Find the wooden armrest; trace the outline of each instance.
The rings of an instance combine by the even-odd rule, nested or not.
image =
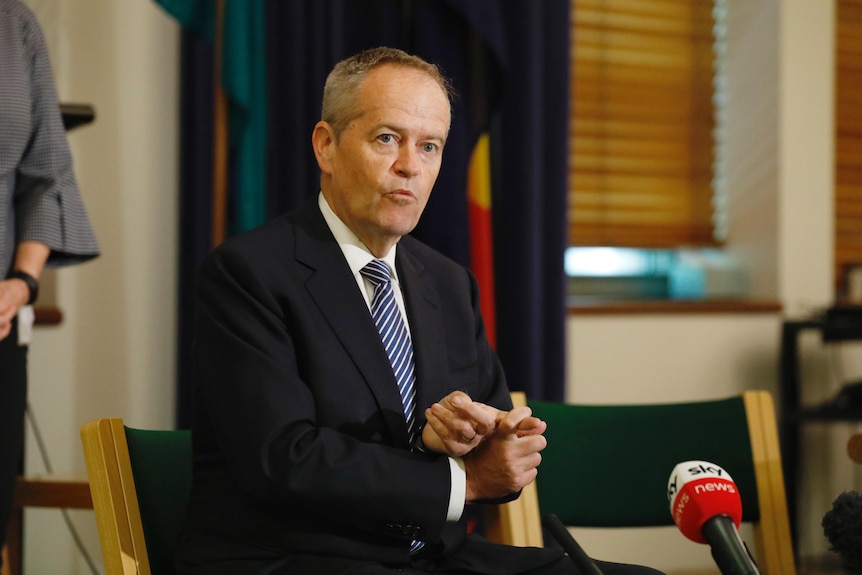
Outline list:
[[[13,508],[38,507],[92,509],[93,505],[88,481],[80,479],[62,479],[54,477],[30,477],[18,476],[13,502]]]
[[[25,507],[92,509],[93,505],[88,481],[84,479],[30,476],[18,476],[13,499],[13,508],[7,532],[7,544],[3,551],[3,564],[0,575],[19,575],[22,571],[22,533],[23,511]]]

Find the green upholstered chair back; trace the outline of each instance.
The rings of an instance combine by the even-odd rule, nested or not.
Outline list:
[[[728,471],[740,490],[745,521],[757,521],[759,517],[756,480],[745,408],[742,396],[727,399],[680,404],[608,406],[572,405],[529,401],[534,414],[548,423],[547,444],[536,483],[541,514],[554,513],[568,526],[596,527],[673,525],[667,498],[667,481],[676,464],[690,460],[705,460],[716,464]]]
[[[188,430],[175,431],[143,430],[126,427],[126,437],[150,566],[152,575],[172,575],[174,571],[173,563],[175,549],[182,530],[192,482],[192,457],[191,434]]]
[[[685,403],[640,405],[569,405],[528,401],[522,392],[511,393],[514,406],[530,405],[534,414],[548,422],[547,441],[537,481],[525,486],[518,500],[487,508],[486,527],[489,538],[500,543],[523,546],[544,546],[541,516],[553,512],[569,527],[624,527],[672,525],[672,520],[666,495],[668,478],[677,463],[704,459],[728,470],[740,490],[743,506],[743,520],[752,524],[756,560],[763,575],[795,575],[796,568],[788,514],[774,405],[769,391],[750,389],[733,398]]]

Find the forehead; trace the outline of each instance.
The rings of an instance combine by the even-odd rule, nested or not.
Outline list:
[[[412,68],[386,64],[372,70],[361,84],[358,96],[360,115],[368,122],[382,121],[397,117],[407,121],[411,120],[428,123],[443,131],[444,136],[448,132],[450,117],[450,105],[448,97],[442,86],[432,77],[423,71]]]

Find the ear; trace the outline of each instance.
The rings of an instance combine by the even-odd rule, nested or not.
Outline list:
[[[336,144],[334,131],[331,125],[323,121],[319,121],[314,128],[312,136],[312,147],[320,169],[323,174],[330,174],[332,170],[332,163],[335,153]]]

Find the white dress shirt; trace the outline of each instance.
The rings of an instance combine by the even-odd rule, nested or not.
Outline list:
[[[318,199],[319,206],[325,220],[341,249],[370,311],[374,287],[360,272],[374,257],[368,249],[332,210],[321,192]],[[453,522],[459,520],[463,512],[466,494],[466,475],[462,459],[450,457],[451,485],[450,497],[446,520]],[[395,298],[403,317],[406,327],[410,331],[409,319],[405,307],[395,264],[397,244],[382,259],[388,264],[392,272],[392,281]],[[416,385],[422,385],[418,380]]]

